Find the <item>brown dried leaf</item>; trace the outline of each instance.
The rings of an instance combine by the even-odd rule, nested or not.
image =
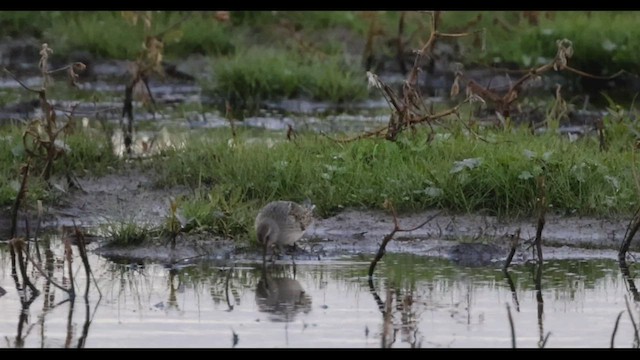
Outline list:
[[[214,17],[217,21],[222,22],[226,22],[230,20],[230,15],[229,11],[216,11]]]
[[[456,73],[450,92],[450,97],[453,98],[459,94],[460,88],[459,81],[461,73]]]
[[[69,82],[70,86],[75,87],[77,87],[78,83],[78,75],[74,72],[73,67],[69,67],[67,71],[68,75]]]
[[[142,103],[146,105],[150,103],[151,102],[151,98],[143,81],[137,81],[132,90],[132,94],[134,98],[135,99],[142,102]]]
[[[84,63],[80,62],[76,62],[72,64],[72,67],[75,73],[79,73],[83,72],[86,68],[86,66]]]
[[[39,52],[40,58],[39,63],[39,67],[42,71],[46,71],[47,70],[47,66],[48,56],[53,53],[53,49],[49,48],[47,43],[43,43]]]
[[[556,42],[558,49],[557,55],[553,65],[554,70],[556,71],[564,69],[567,65],[567,59],[572,57],[573,53],[572,42],[566,39],[561,40],[557,40]]]
[[[77,87],[79,77],[77,73],[82,72],[86,69],[86,65],[80,62],[77,62],[70,65],[67,71],[69,82],[72,87]]]
[[[134,11],[121,11],[121,15],[127,23],[128,23],[134,26],[137,24],[138,16],[138,14]]]

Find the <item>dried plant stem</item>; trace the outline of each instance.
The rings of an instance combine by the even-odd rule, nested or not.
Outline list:
[[[509,304],[507,303],[506,305],[508,318],[510,326],[511,335],[512,343],[512,348],[515,349],[516,347],[516,337],[514,324]]]
[[[67,263],[67,268],[68,268],[70,288],[68,291],[71,300],[75,298],[75,283],[73,273],[72,264],[73,260],[72,255],[72,250],[69,238],[64,240],[65,252],[65,259]]]
[[[534,278],[535,290],[536,290],[537,310],[538,325],[539,329],[540,339],[538,344],[539,348],[544,348],[550,334],[550,333],[543,337],[544,332],[543,323],[544,306],[544,302],[542,294],[542,280],[543,266],[541,259],[537,265],[536,274]]]
[[[627,270],[625,259],[631,243],[636,233],[640,227],[640,207],[638,207],[635,212],[627,227],[623,241],[619,250],[618,257],[620,263],[622,268],[622,264]],[[637,171],[635,163],[636,165],[635,146],[632,149],[632,164],[631,168],[637,195],[640,196],[640,176]]]
[[[378,295],[373,282],[373,278],[369,276],[368,281],[369,289],[379,309],[384,316],[385,312],[385,304],[381,299],[379,295]]]
[[[619,261],[624,261],[625,258],[630,246],[632,240],[637,232],[640,228],[640,208],[639,206],[627,227],[624,238],[619,251],[618,256]]]
[[[13,238],[9,243],[10,247],[10,251],[12,259],[12,274],[15,274],[15,257],[17,257],[17,263],[24,285],[28,287],[36,297],[40,293],[30,280],[27,273],[26,262],[24,258],[23,251],[25,251],[25,240],[18,238]]]
[[[74,294],[70,293],[70,290],[55,281],[43,270],[41,266],[34,261],[29,255],[28,253],[25,253],[27,259],[34,267],[46,280],[59,289],[67,293],[71,298]]]
[[[515,285],[507,269],[503,268],[503,273],[506,279],[512,294],[512,299],[513,299],[516,310],[518,312],[520,311],[519,304],[519,303],[516,290]]]
[[[640,337],[637,325],[636,324],[629,302],[627,297],[625,295],[625,301],[627,309],[634,331],[634,347],[638,348],[640,345]]]
[[[38,199],[37,204],[37,220],[35,232],[34,237],[34,244],[36,252],[36,256],[39,263],[42,263],[42,261],[40,249],[38,239],[38,237],[41,225],[41,219],[43,210],[42,209],[42,201]]]
[[[127,154],[131,154],[132,139],[133,125],[133,88],[137,82],[137,79],[134,79],[126,85],[125,90],[125,94],[123,107],[122,112],[122,118],[126,117],[127,121],[126,125],[121,121],[121,126],[123,130],[124,136],[124,140],[125,150]]]
[[[621,311],[618,315],[615,322],[613,331],[611,337],[610,346],[613,350],[614,346],[614,342],[615,338],[618,328],[621,317],[623,315],[624,311]]]
[[[74,220],[73,222],[75,235],[77,243],[78,251],[85,271],[86,279],[84,299],[88,302],[88,297],[92,272],[90,266],[86,249],[86,243],[84,233],[80,231]]]
[[[373,273],[378,262],[381,260],[385,253],[385,249],[388,242],[392,240],[395,233],[400,232],[408,232],[416,230],[420,228],[441,214],[440,211],[433,215],[427,218],[424,222],[417,226],[413,228],[409,229],[403,229],[399,227],[397,215],[392,203],[388,202],[388,207],[392,213],[394,222],[394,228],[389,234],[385,235],[381,244],[375,257],[372,261],[369,268],[368,275],[370,279],[373,275]]]
[[[537,188],[538,192],[536,202],[537,211],[538,215],[537,220],[535,243],[537,254],[538,262],[541,266],[543,262],[542,245],[542,233],[545,223],[545,217],[547,204],[546,197],[546,176],[543,174],[537,178]]]
[[[622,274],[624,278],[627,282],[628,290],[631,294],[636,302],[640,301],[640,294],[630,273],[628,266],[624,258],[619,259],[619,266]]]
[[[508,267],[509,267],[517,249],[518,243],[520,238],[520,234],[521,228],[517,228],[515,235],[511,235],[511,244],[510,251],[506,259],[505,263],[503,267],[503,271],[506,271]]]
[[[229,308],[228,312],[229,311],[232,311],[234,308],[233,304],[230,302],[229,291],[230,281],[231,275],[233,271],[233,264],[232,267],[227,270],[227,272],[225,282],[225,296],[227,304]]]
[[[27,193],[27,186],[31,161],[29,157],[27,161],[21,170],[22,176],[20,187],[12,208],[11,217],[11,226],[10,237],[15,238],[17,234],[17,222],[18,214],[21,204],[25,197]]]

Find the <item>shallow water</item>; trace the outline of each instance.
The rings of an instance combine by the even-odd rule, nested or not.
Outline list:
[[[89,257],[102,298],[92,284],[88,304],[84,300],[85,277],[78,257],[74,258],[73,268],[78,295],[73,306],[68,302],[54,306],[68,297],[55,286],[44,292],[45,279],[34,270],[28,271],[35,286],[42,291],[22,313],[21,300],[11,273],[11,260],[5,245],[0,248],[0,287],[7,292],[0,296],[0,347],[50,348],[73,347],[102,348],[257,348],[377,348],[382,347],[507,348],[512,346],[507,305],[513,318],[517,348],[538,347],[541,339],[548,335],[545,347],[609,347],[617,315],[624,310],[615,338],[615,347],[632,347],[634,334],[624,298],[631,299],[627,281],[621,275],[617,263],[612,260],[554,260],[545,262],[541,284],[542,307],[538,302],[533,265],[517,265],[510,272],[514,293],[501,269],[491,267],[473,268],[456,266],[447,260],[403,254],[386,254],[376,271],[371,285],[366,275],[371,256],[340,260],[298,261],[295,271],[289,263],[272,265],[264,272],[258,264],[234,264],[232,268],[203,263],[171,268],[160,264],[116,264],[95,255]],[[62,276],[62,249],[52,245],[55,262],[53,277],[56,282],[69,283]],[[631,304],[633,316],[637,319],[639,311]]]

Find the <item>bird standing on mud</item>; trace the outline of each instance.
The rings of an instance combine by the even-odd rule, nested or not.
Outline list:
[[[306,230],[313,220],[313,209],[316,207],[308,202],[302,205],[289,201],[273,201],[264,206],[257,215],[255,222],[255,227],[258,241],[263,247],[263,265],[266,264],[266,255],[268,247],[277,247],[280,253],[283,245],[294,245],[303,235]]]

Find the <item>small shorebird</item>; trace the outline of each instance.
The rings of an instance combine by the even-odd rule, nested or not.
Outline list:
[[[263,266],[266,262],[266,252],[269,247],[277,247],[280,253],[283,245],[293,245],[301,238],[313,219],[313,209],[316,207],[307,202],[303,205],[298,204],[290,201],[273,201],[264,206],[257,215],[255,222],[255,227],[258,241],[263,247]]]

